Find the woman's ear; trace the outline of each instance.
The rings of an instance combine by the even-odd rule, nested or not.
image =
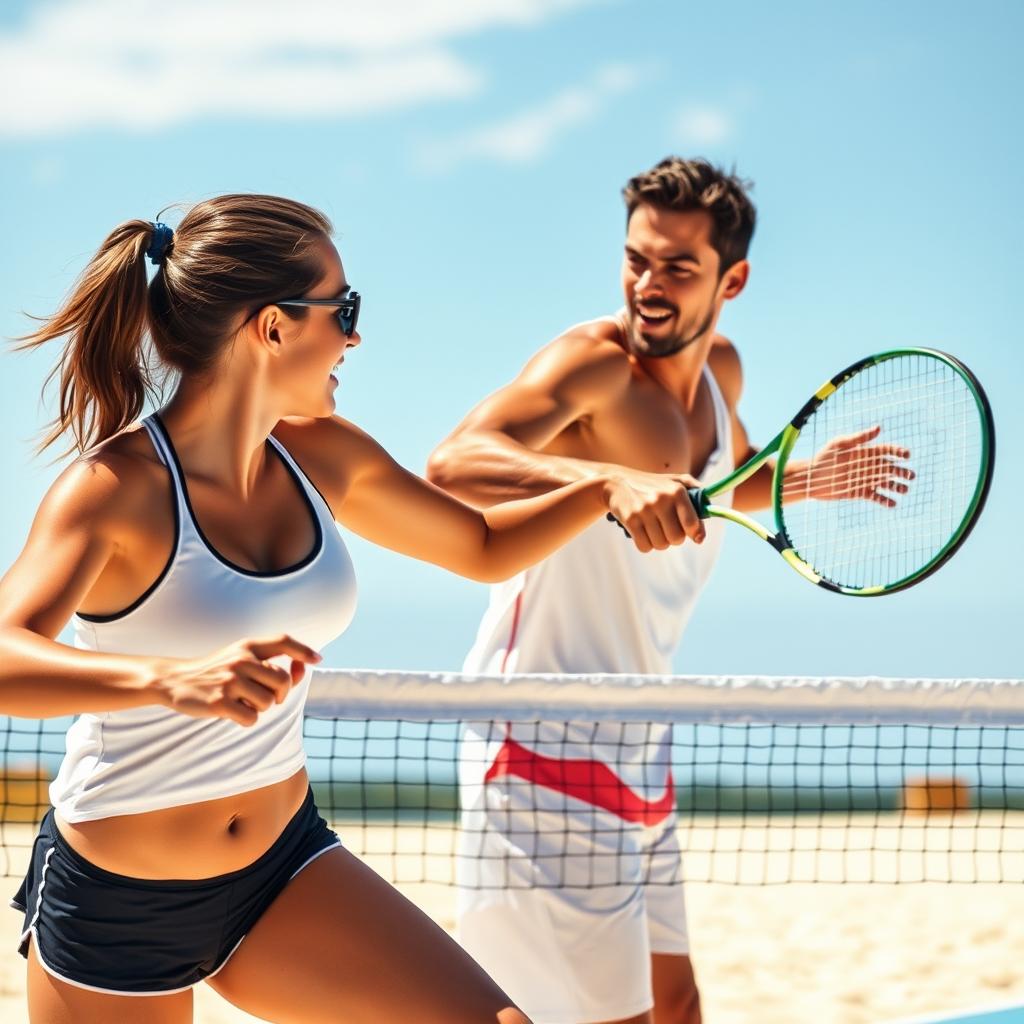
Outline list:
[[[252,342],[269,352],[276,355],[279,351],[284,337],[284,318],[278,306],[268,305],[260,310],[247,324]]]

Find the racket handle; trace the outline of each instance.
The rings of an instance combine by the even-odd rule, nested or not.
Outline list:
[[[703,488],[689,488],[687,493],[694,508],[700,518],[704,519],[708,518],[709,514],[707,510],[708,502]],[[631,536],[628,531],[618,519],[610,512],[606,513],[607,520],[619,526],[627,537],[631,539]]]
[[[708,507],[709,501],[704,488],[689,488],[687,493],[694,508],[700,518],[705,519],[709,517]]]

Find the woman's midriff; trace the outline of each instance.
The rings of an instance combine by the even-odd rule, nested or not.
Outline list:
[[[276,840],[305,799],[309,784],[304,768],[283,782],[223,798],[154,811],[74,823],[55,817],[60,833],[72,848],[91,863],[107,871],[140,879],[204,879],[238,870],[258,859]]]

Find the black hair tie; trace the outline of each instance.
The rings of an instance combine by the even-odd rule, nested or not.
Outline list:
[[[163,263],[168,249],[173,242],[174,234],[172,228],[161,222],[154,222],[152,226],[152,236],[145,254],[154,265],[158,266]]]

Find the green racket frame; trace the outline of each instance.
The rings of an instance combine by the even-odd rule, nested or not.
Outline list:
[[[691,489],[688,493],[701,518],[716,517],[729,520],[747,528],[769,543],[804,578],[830,591],[852,596],[869,597],[893,593],[919,583],[952,557],[968,536],[986,501],[993,472],[995,453],[995,429],[990,404],[980,384],[971,371],[957,359],[945,353],[927,348],[901,348],[862,358],[826,382],[771,442],[753,458],[720,481],[707,488]],[[823,401],[854,375],[866,367],[905,355],[923,355],[938,359],[951,367],[964,379],[976,402],[982,422],[982,469],[971,500],[959,525],[943,548],[925,565],[913,573],[892,583],[860,588],[841,586],[821,577],[799,554],[786,532],[782,509],[782,489],[785,466],[803,426]],[[738,510],[713,504],[713,499],[743,483],[777,453],[772,484],[772,507],[776,533]]]

